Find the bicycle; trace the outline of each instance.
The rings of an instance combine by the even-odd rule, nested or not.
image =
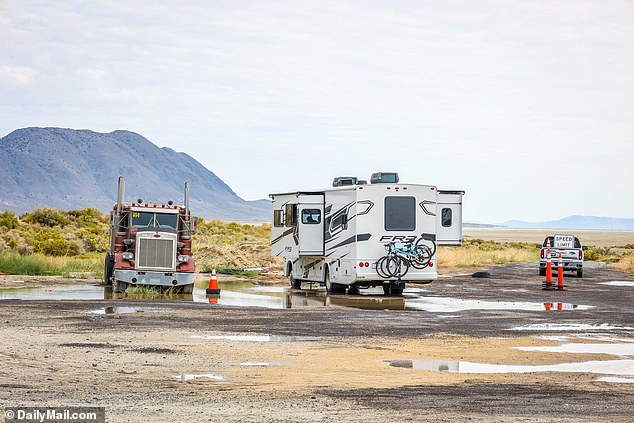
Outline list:
[[[399,279],[405,275],[409,269],[410,265],[410,261],[407,257],[407,251],[395,247],[395,242],[392,241],[385,244],[384,245],[387,251],[387,255],[382,257],[377,261],[376,266],[377,273],[382,277],[387,279],[393,277],[399,278]]]
[[[406,274],[411,266],[418,270],[426,268],[430,263],[432,258],[436,251],[435,237],[430,234],[423,234],[413,243],[405,243],[402,248],[397,248],[394,241],[384,244],[388,254],[382,257],[377,261],[376,266],[377,273],[384,278],[388,278],[395,277],[399,279]]]

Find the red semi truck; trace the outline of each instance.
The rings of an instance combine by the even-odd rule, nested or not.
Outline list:
[[[124,292],[130,286],[149,286],[161,288],[171,287],[182,293],[192,293],[194,284],[195,262],[192,252],[192,237],[196,232],[197,218],[191,217],[189,206],[189,183],[185,183],[184,206],[177,205],[170,201],[164,204],[149,204],[140,199],[131,203],[123,203],[124,181],[123,177],[119,177],[117,202],[110,214],[110,248],[105,257],[104,280],[105,285],[112,284],[113,292]]]

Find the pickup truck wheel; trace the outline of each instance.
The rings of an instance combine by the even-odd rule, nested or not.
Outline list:
[[[540,268],[539,271],[539,276],[545,276],[546,272],[546,270],[542,268]]]
[[[358,284],[354,283],[348,286],[348,294],[351,295],[359,295],[359,288]]]
[[[578,279],[579,278],[582,278],[583,274],[583,271],[582,270],[578,270],[576,275]]]

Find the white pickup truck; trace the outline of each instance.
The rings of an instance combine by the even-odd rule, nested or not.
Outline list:
[[[588,250],[584,245],[583,248],[577,236],[564,234],[559,234],[552,236],[547,236],[542,245],[537,244],[537,248],[541,248],[540,257],[540,265],[539,272],[540,276],[546,275],[547,253],[547,245],[550,240],[550,251],[553,271],[556,271],[558,266],[559,252],[562,256],[562,263],[564,271],[576,272],[576,276],[580,279],[583,275],[583,269],[584,251]]]

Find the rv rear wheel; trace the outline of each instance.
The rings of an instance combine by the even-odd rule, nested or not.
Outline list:
[[[301,287],[301,280],[297,279],[295,279],[291,272],[290,276],[289,274],[289,279],[290,287],[296,289],[300,289]]]
[[[381,287],[383,287],[384,295],[402,295],[405,285],[404,283],[395,284],[391,283],[386,283]]]

